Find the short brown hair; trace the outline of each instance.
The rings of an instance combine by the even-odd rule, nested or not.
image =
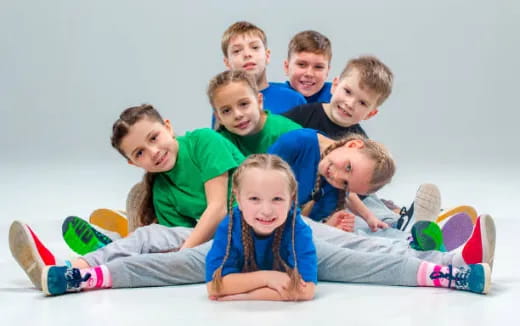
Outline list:
[[[288,50],[288,59],[290,58],[292,53],[309,52],[316,54],[320,54],[327,57],[330,64],[332,56],[332,52],[331,43],[329,39],[324,35],[316,31],[310,30],[306,30],[298,33],[293,37],[289,43]]]
[[[227,85],[233,82],[242,82],[246,84],[256,94],[260,93],[254,79],[245,72],[241,70],[228,70],[218,74],[210,80],[207,90],[207,95],[210,103],[215,110],[214,99],[216,91],[222,87]]]
[[[227,52],[230,40],[235,36],[248,34],[252,35],[257,36],[261,39],[265,48],[267,48],[267,40],[264,31],[255,25],[246,21],[240,21],[236,22],[227,28],[222,37],[221,42],[221,47],[224,57],[228,58]]]
[[[360,57],[349,60],[346,66],[340,75],[340,80],[346,77],[352,69],[357,69],[360,75],[360,88],[367,88],[378,95],[377,106],[381,105],[389,96],[391,94],[393,82],[393,74],[389,68],[375,56],[360,56]]]

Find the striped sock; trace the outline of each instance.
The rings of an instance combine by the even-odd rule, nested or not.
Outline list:
[[[81,283],[81,289],[91,289],[108,288],[112,288],[112,280],[110,272],[106,266],[107,265],[101,265],[93,267],[84,269],[80,269],[81,276],[84,277],[87,273],[90,274],[90,278],[86,281]]]
[[[455,282],[453,281],[450,282],[450,278],[446,275],[455,275],[459,270],[456,268],[449,266],[444,266],[424,261],[420,265],[417,274],[417,282],[419,286],[438,287],[455,287]]]

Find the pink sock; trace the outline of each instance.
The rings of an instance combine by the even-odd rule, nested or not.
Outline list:
[[[450,274],[450,266],[444,266],[424,261],[420,265],[417,274],[417,282],[419,286],[440,287],[454,287],[455,283],[453,280],[450,285],[450,283],[448,275],[454,275],[459,270],[453,267]]]
[[[106,266],[107,265],[101,265],[93,267],[84,269],[80,269],[81,276],[84,277],[88,273],[90,274],[90,278],[86,281],[81,283],[81,289],[91,289],[108,288],[112,288],[112,280],[110,272]]]

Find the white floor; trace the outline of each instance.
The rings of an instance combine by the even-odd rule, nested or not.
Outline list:
[[[59,255],[67,257],[73,256],[61,239],[61,222],[68,215],[88,216],[91,210],[101,207],[123,208],[126,192],[139,176],[139,170],[116,165],[83,162],[72,166],[42,165],[25,169],[22,165],[3,166],[1,170],[7,172],[0,186],[1,209],[0,218],[0,267],[0,318],[2,325],[17,324],[21,325],[110,324],[145,324],[152,325],[171,324],[201,325],[205,324],[232,325],[287,325],[291,323],[333,325],[494,325],[498,324],[519,325],[520,318],[516,312],[520,298],[520,282],[516,235],[520,223],[511,204],[519,198],[512,175],[502,171],[501,175],[487,176],[467,168],[458,170],[430,169],[427,181],[420,172],[397,176],[396,180],[383,191],[384,196],[406,205],[420,182],[436,182],[442,190],[444,207],[460,204],[473,205],[480,212],[488,212],[495,217],[497,228],[497,242],[492,290],[487,296],[443,289],[378,286],[351,284],[319,283],[315,300],[303,303],[257,302],[216,303],[207,300],[204,285],[95,291],[49,298],[45,297],[34,288],[10,255],[7,238],[8,229],[12,220],[19,219],[30,224],[49,248]]]

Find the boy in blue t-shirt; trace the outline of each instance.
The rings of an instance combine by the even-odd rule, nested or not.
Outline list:
[[[308,103],[326,103],[330,102],[331,96],[331,83],[326,81],[330,68],[332,53],[330,40],[322,34],[316,31],[309,30],[298,33],[291,39],[288,49],[288,56],[284,63],[284,70],[289,80],[285,83],[280,83],[279,85],[295,90],[303,95]]]
[[[227,68],[231,70],[242,70],[251,75],[256,82],[258,88],[263,95],[264,108],[269,110],[273,113],[280,114],[296,106],[306,103],[304,96],[297,92],[286,87],[282,87],[277,83],[268,83],[266,73],[266,67],[269,62],[271,53],[267,46],[267,41],[266,36],[263,30],[253,24],[244,21],[240,21],[229,26],[222,36],[221,46],[224,57],[224,63]]]

